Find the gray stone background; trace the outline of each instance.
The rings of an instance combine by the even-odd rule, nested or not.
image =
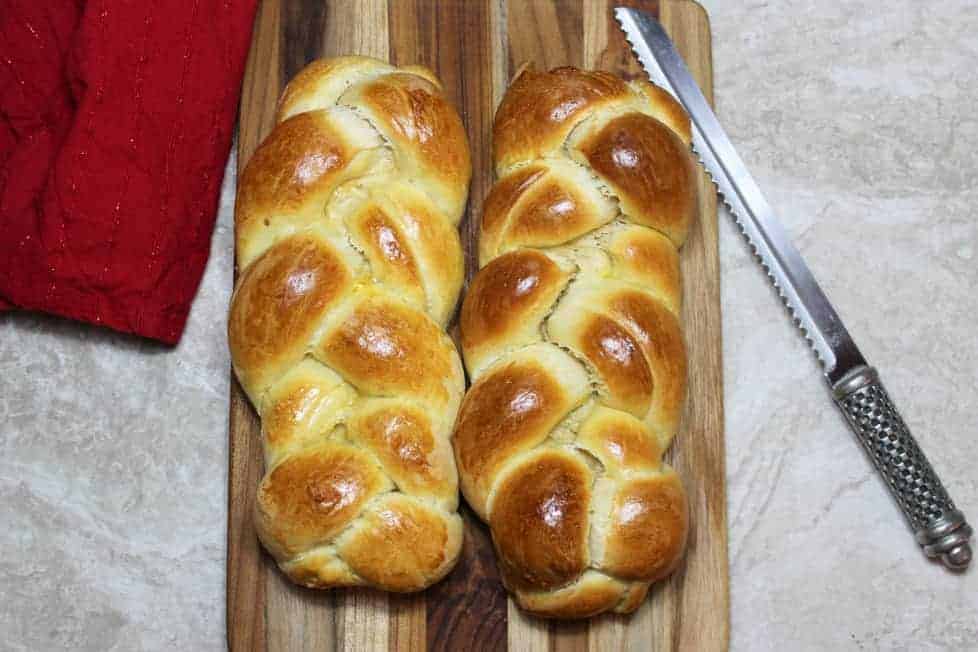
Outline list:
[[[818,2],[811,0],[729,2],[705,0],[712,19],[718,113],[869,358],[883,370],[890,390],[973,524],[978,520],[976,463],[978,343],[973,324],[978,308],[978,226],[974,216],[978,162],[978,6],[971,0]],[[226,500],[228,360],[224,331],[232,268],[232,160],[206,275],[181,345],[174,351],[140,340],[41,316],[0,315],[0,650],[209,650],[223,647]],[[721,215],[726,420],[733,650],[901,650],[978,649],[978,569],[955,577],[923,559],[889,498],[831,407],[814,365],[728,221]]]

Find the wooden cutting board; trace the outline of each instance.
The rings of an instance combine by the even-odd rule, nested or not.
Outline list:
[[[236,381],[232,380],[230,411],[230,455],[227,602],[228,639],[231,650],[501,650],[607,652],[618,650],[722,650],[728,643],[728,574],[722,395],[720,293],[715,194],[705,177],[701,187],[702,219],[693,229],[681,255],[684,284],[684,322],[690,361],[689,396],[681,430],[667,457],[680,473],[690,495],[691,533],[685,562],[671,578],[654,589],[643,607],[631,617],[606,616],[579,623],[546,622],[525,616],[508,599],[499,582],[487,529],[463,506],[466,534],[462,560],[447,579],[418,596],[395,596],[363,589],[319,592],[298,587],[285,580],[256,539],[252,518],[253,497],[262,472],[260,432],[256,416]],[[259,7],[241,100],[238,158],[239,172],[272,126],[275,102],[286,82],[312,58],[342,54],[369,54],[398,64],[421,63],[436,71],[465,122],[472,149],[473,173],[468,211],[461,227],[470,279],[476,268],[476,242],[482,202],[490,186],[490,132],[493,113],[515,69],[526,60],[542,68],[570,65],[608,70],[629,78],[643,75],[612,18],[612,6],[628,3],[658,16],[675,41],[708,98],[713,99],[710,34],[706,13],[691,0],[613,2],[609,0],[335,0],[264,0]]]

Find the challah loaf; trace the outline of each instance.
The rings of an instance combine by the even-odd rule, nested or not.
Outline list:
[[[239,278],[230,306],[229,341],[235,373],[261,418],[266,470],[257,493],[255,525],[262,542],[291,580],[317,589],[361,584],[397,592],[419,591],[444,576],[457,560],[462,540],[456,473],[449,438],[465,386],[461,361],[444,328],[456,304],[463,277],[462,251],[456,228],[464,207],[472,167],[461,119],[442,96],[440,84],[431,71],[416,67],[397,68],[372,58],[344,57],[313,62],[291,81],[280,100],[276,126],[254,154],[239,180],[235,220]]]
[[[480,269],[464,301],[461,316],[462,348],[473,384],[463,402],[452,438],[463,492],[470,505],[490,527],[504,582],[524,610],[547,617],[578,618],[606,611],[631,612],[641,604],[651,584],[675,568],[685,546],[688,522],[686,496],[677,474],[659,459],[676,432],[686,386],[686,360],[679,318],[681,300],[678,252],[697,213],[695,168],[689,151],[690,123],[682,108],[665,92],[645,82],[625,82],[611,74],[562,68],[546,73],[524,70],[517,76],[498,109],[493,131],[497,181],[485,202],[480,239]]]

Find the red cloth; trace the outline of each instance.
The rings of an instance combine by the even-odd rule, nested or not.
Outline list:
[[[172,343],[178,342],[206,262],[224,168],[230,143],[257,0],[0,0],[0,307],[41,310]]]

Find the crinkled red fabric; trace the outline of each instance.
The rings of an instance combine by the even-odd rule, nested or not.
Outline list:
[[[175,344],[179,340],[207,260],[225,163],[228,155],[254,15],[256,0],[0,0],[0,307],[40,310]]]

